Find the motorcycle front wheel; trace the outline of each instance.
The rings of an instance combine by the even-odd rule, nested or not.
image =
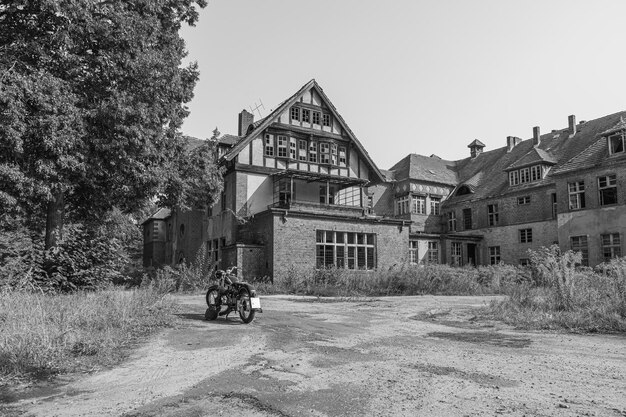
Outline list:
[[[238,312],[240,317],[243,322],[247,324],[251,322],[254,318],[256,312],[251,308],[250,295],[249,291],[245,288],[243,288],[239,291],[237,302]]]
[[[219,312],[221,308],[219,292],[217,288],[209,288],[206,295],[206,300],[208,307],[205,313],[205,320],[213,320],[217,319]]]

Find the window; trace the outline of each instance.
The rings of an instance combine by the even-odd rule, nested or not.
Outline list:
[[[273,157],[274,155],[274,142],[272,138],[269,134],[265,134],[265,156]]]
[[[498,204],[490,204],[492,205],[488,205],[488,222],[489,226],[494,226],[498,225],[499,219],[499,217]]]
[[[511,186],[519,184],[519,172],[517,171],[513,171],[509,173],[509,181]]]
[[[320,124],[320,113],[318,112],[313,112],[312,115],[313,124]]]
[[[617,186],[616,175],[614,174],[612,175],[602,176],[598,178],[599,194],[600,205],[608,205],[617,204]]]
[[[316,163],[318,162],[318,154],[317,152],[318,146],[317,142],[310,141],[309,146],[309,162]]]
[[[552,209],[552,218],[555,219],[557,218],[557,211],[558,207],[557,202],[556,193],[552,193],[551,195]]]
[[[463,216],[464,230],[468,230],[472,229],[472,213],[470,208],[465,208],[467,209],[463,209]]]
[[[602,250],[604,261],[607,262],[614,258],[621,257],[621,246],[620,237],[619,233],[613,233],[611,234],[602,234],[601,236]]]
[[[328,143],[322,142],[319,147],[320,155],[320,163],[323,164],[329,164],[330,162],[330,144]]]
[[[587,236],[571,236],[571,250],[575,252],[581,252],[582,256],[581,264],[588,267],[588,251]]]
[[[577,181],[579,182],[568,183],[569,203],[569,209],[574,210],[581,209],[585,207],[584,181]]]
[[[296,139],[292,138],[290,138],[290,147],[289,152],[290,158],[295,160],[296,159],[297,151],[297,144]]]
[[[320,186],[320,203],[322,204],[326,204],[333,205],[335,200],[334,195],[334,188],[332,187],[328,188],[325,186]]]
[[[489,251],[490,265],[496,265],[500,263],[501,262],[500,251],[500,246],[493,246],[488,248]]]
[[[285,136],[278,136],[277,139],[277,156],[280,157],[287,157],[287,137]]]
[[[625,151],[625,141],[624,139],[625,135],[623,131],[612,135],[608,137],[609,147],[609,154],[624,153]]]
[[[428,243],[428,247],[427,262],[430,264],[438,264],[439,262],[439,247],[438,242],[434,241],[429,241]]]
[[[367,213],[369,214],[373,214],[374,212],[373,207],[374,209],[373,195],[367,195],[367,201],[366,205]]]
[[[338,154],[337,145],[335,144],[331,144],[331,164],[336,166],[337,164],[338,166]]]
[[[310,123],[310,114],[311,114],[310,110],[306,109],[302,109],[302,122],[309,123]]]
[[[395,213],[396,215],[400,215],[409,214],[409,197],[410,196],[406,195],[396,199],[395,209]]]
[[[316,264],[318,268],[329,267],[345,268],[350,269],[372,270],[376,268],[376,234],[346,232],[328,231],[318,230],[316,233]]]
[[[331,121],[330,116],[329,114],[323,114],[323,126],[329,126],[331,125]]]
[[[533,229],[530,228],[526,229],[520,229],[519,232],[519,239],[520,243],[531,243],[532,241],[532,230]]]
[[[281,207],[289,206],[292,200],[295,199],[295,189],[296,183],[287,178],[282,178],[278,183],[278,201]]]
[[[307,141],[305,140],[300,140],[299,142],[298,157],[299,161],[307,162]]]
[[[430,197],[430,214],[433,215],[440,215],[441,198],[439,197]]]
[[[525,183],[530,182],[530,168],[523,168],[519,170],[519,175],[520,183]]]
[[[462,244],[458,242],[452,242],[451,245],[451,261],[452,265],[455,265],[460,266],[462,263]]]
[[[518,197],[517,200],[517,204],[520,205],[525,205],[530,204],[530,196],[524,196],[522,197]]]
[[[457,227],[456,226],[456,214],[453,210],[452,212],[448,212],[448,231],[456,231]]]
[[[537,181],[541,179],[542,179],[542,169],[540,165],[536,165],[531,167],[531,181]]]
[[[344,167],[348,166],[347,165],[346,147],[340,146],[339,149],[339,166]]]
[[[426,197],[424,196],[413,196],[412,199],[412,207],[411,209],[413,214],[426,214]]]
[[[291,110],[291,119],[293,120],[300,121],[300,109],[297,107],[292,107]]]
[[[524,266],[529,266],[530,264],[530,260],[527,258],[520,258],[519,261],[519,265]]]
[[[418,241],[412,240],[410,241],[409,242],[409,262],[412,264],[417,264],[419,263],[418,250]]]

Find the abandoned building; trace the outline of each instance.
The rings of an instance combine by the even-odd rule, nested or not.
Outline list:
[[[626,111],[577,124],[575,116],[569,116],[567,127],[541,134],[539,127],[533,127],[531,139],[508,136],[503,147],[488,151],[478,138],[469,144],[468,158],[456,161],[410,154],[386,171],[379,169],[315,80],[311,80],[264,118],[257,121],[246,109],[238,115],[239,134],[218,136],[219,157],[224,167],[224,190],[218,204],[208,209],[177,213],[162,209],[144,222],[144,265],[160,266],[193,259],[197,251],[203,247],[220,268],[236,264],[246,277],[281,276],[293,267],[316,268],[330,266],[352,270],[372,270],[404,264],[448,263],[453,265],[528,264],[528,250],[558,244],[561,249],[583,252],[583,264],[592,266],[622,255],[626,220]]]

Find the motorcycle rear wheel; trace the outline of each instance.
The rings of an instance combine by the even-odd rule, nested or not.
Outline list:
[[[239,315],[242,321],[246,324],[250,323],[254,319],[256,311],[251,308],[250,295],[249,291],[245,288],[242,288],[239,293],[237,302],[238,310]]]
[[[216,320],[218,316],[219,312],[221,308],[219,293],[218,288],[209,288],[206,295],[206,300],[208,307],[205,313],[205,319],[210,321],[212,320]]]

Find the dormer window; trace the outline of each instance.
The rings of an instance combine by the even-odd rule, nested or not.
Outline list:
[[[626,132],[622,131],[617,133],[613,134],[608,137],[609,153],[611,155],[619,153],[625,153],[625,133]]]
[[[509,171],[509,184],[512,186],[539,181],[544,177],[544,173],[548,170],[544,166],[540,165],[533,165],[533,166],[521,168],[513,171]]]
[[[472,190],[467,185],[463,185],[457,190],[456,195],[464,195],[472,193]]]

